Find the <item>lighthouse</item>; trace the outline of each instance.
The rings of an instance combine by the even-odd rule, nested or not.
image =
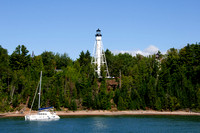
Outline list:
[[[93,55],[91,62],[94,65],[95,71],[100,79],[102,76],[101,74],[102,70],[100,69],[104,69],[103,70],[106,74],[106,78],[109,78],[110,77],[107,64],[105,54],[103,50],[102,37],[101,30],[99,29],[96,30],[95,39],[96,39],[95,42],[94,46]]]

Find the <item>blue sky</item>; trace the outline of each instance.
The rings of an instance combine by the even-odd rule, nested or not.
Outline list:
[[[66,53],[74,60],[79,57],[80,52],[88,50],[92,53],[95,40],[95,33],[97,28],[102,29],[102,38],[104,49],[108,49],[115,53],[127,51],[127,52],[144,51],[153,48],[164,52],[173,47],[179,49],[183,47],[188,43],[193,43],[200,42],[200,0],[98,0],[31,0],[0,0],[0,45],[4,48],[8,49],[10,55],[18,45],[25,45],[30,52],[34,51],[35,55],[38,55],[45,51],[50,51],[61,54]]]

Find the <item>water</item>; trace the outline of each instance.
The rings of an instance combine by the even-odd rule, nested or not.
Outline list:
[[[189,133],[187,132],[194,133],[200,133],[200,116],[81,116],[75,117],[63,117],[58,121],[35,122],[24,121],[24,118],[0,118],[0,133],[8,132],[17,133],[29,132],[32,133],[40,132],[45,133],[51,133],[55,132],[58,133],[62,132],[71,133],[131,133],[144,132],[161,133],[159,132],[166,133],[179,133],[177,132],[185,133]]]

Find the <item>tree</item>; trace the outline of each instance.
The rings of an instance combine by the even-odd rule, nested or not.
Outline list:
[[[66,53],[62,54],[57,53],[55,56],[56,65],[56,69],[60,69],[65,68],[69,65],[72,65],[72,61],[68,56]]]
[[[34,79],[38,80],[39,78],[39,76],[38,76],[41,71],[44,71],[44,65],[42,59],[42,57],[40,56],[35,56],[35,58],[34,56],[31,64],[32,72],[32,74],[31,72],[33,79]]]
[[[159,96],[156,100],[155,105],[155,109],[157,110],[161,110],[162,108],[160,97]]]
[[[8,53],[6,49],[2,48],[1,44],[0,46],[0,78],[1,80],[4,75],[5,77],[7,73],[6,72],[8,71],[9,65],[9,58]]]
[[[77,105],[75,100],[73,99],[72,98],[70,106],[70,110],[76,111],[77,109]]]
[[[118,107],[117,105],[118,110],[125,110],[127,108],[124,106],[124,102],[122,97],[120,95],[118,102]]]
[[[78,60],[80,64],[80,66],[88,66],[86,65],[91,64],[91,57],[89,52],[87,49],[86,53],[83,52],[83,50],[79,56],[79,59]]]
[[[10,57],[10,65],[13,70],[18,70],[26,68],[29,64],[30,66],[30,55],[28,55],[28,51],[29,52],[25,46],[23,45],[19,46],[21,45],[18,45],[15,50]]]
[[[49,77],[53,76],[55,68],[56,68],[56,63],[54,54],[55,53],[46,51],[41,54],[41,55],[44,66],[44,71],[45,69],[44,74],[45,74]]]

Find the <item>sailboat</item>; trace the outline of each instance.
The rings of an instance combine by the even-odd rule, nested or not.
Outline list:
[[[42,74],[42,70],[40,76],[40,81],[38,85],[39,87],[39,94],[38,92],[39,97],[38,106],[38,110],[37,114],[31,114],[32,107],[34,103],[35,97],[37,93],[38,88],[37,86],[35,94],[31,107],[30,112],[29,114],[25,116],[25,120],[28,121],[49,121],[54,120],[58,120],[61,118],[53,111],[53,107],[40,108],[40,100],[41,90]]]

